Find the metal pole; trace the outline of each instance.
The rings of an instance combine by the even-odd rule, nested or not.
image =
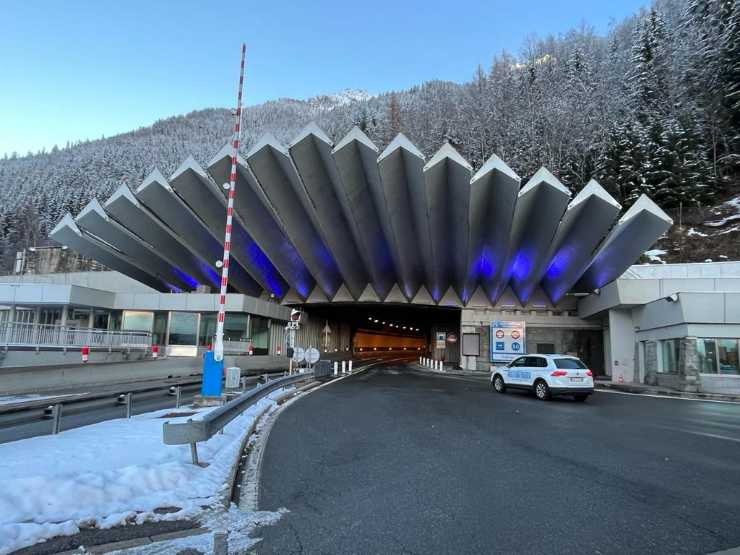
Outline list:
[[[190,444],[191,456],[192,464],[199,466],[199,462],[198,458],[197,447],[196,443],[192,443]]]
[[[246,45],[242,43],[241,50],[240,77],[239,82],[233,137],[230,176],[225,230],[223,259],[221,263],[222,275],[220,289],[219,306],[214,351],[214,360],[219,361],[223,360],[223,335],[225,311],[225,300],[228,282],[228,271],[230,255],[233,207],[235,194],[237,165],[238,152],[241,133],[241,111]]]
[[[176,408],[179,408],[181,403],[181,386],[179,385],[177,386],[176,387]]]
[[[56,434],[60,433],[61,429],[62,404],[56,404],[53,408],[53,419],[52,434],[56,435]]]
[[[131,394],[130,392],[126,394],[126,418],[131,418],[132,402],[132,392]]]

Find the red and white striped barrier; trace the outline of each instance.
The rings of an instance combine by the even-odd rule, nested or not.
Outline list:
[[[87,363],[89,358],[89,353],[90,349],[88,345],[84,345],[81,349],[81,353],[82,361],[83,363]]]
[[[151,349],[152,351],[152,358],[156,359],[157,357],[158,359],[159,347],[158,345],[152,345]]]

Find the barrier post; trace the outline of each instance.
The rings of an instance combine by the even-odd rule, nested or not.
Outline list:
[[[346,372],[346,361],[343,360],[341,363],[341,369],[343,376]]]
[[[60,433],[61,429],[62,404],[55,404],[53,408],[53,419],[52,434],[56,435],[56,434]]]
[[[354,361],[350,360],[348,365],[349,373],[351,374],[353,370],[353,362]]]
[[[126,418],[131,418],[132,402],[132,392],[131,394],[130,392],[126,394]]]
[[[176,387],[176,408],[179,408],[181,403],[181,386],[179,385],[177,386]]]
[[[338,374],[338,361],[334,361],[333,366],[333,372],[334,376],[337,376]]]

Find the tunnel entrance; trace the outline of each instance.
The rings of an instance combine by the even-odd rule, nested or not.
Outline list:
[[[379,304],[375,303],[361,304],[332,304],[320,305],[310,304],[303,307],[312,318],[344,322],[350,327],[350,348],[355,356],[401,357],[406,356],[411,359],[421,356],[432,357],[456,366],[460,363],[460,337],[461,312],[460,308]]]

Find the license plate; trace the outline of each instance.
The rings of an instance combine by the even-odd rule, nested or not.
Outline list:
[[[584,378],[580,377],[574,377],[570,378],[571,382],[583,382]]]

